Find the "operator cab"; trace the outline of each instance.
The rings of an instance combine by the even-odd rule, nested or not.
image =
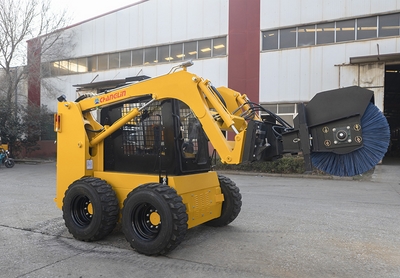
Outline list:
[[[130,121],[117,131],[105,139],[104,146],[104,170],[109,171],[146,173],[180,175],[184,174],[206,172],[210,170],[211,164],[208,147],[208,140],[198,120],[187,105],[177,99],[168,99],[161,101],[154,101],[142,111],[141,115]],[[111,125],[134,108],[142,106],[150,100],[150,96],[139,98],[107,107],[102,109],[100,120],[102,125]]]

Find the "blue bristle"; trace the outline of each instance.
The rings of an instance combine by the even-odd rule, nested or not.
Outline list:
[[[388,148],[390,139],[390,129],[386,118],[380,110],[370,102],[361,120],[363,143],[362,147],[348,154],[338,154],[327,152],[317,152],[311,153],[312,164],[317,168],[329,174],[337,176],[353,176],[361,174],[371,169],[382,160]]]

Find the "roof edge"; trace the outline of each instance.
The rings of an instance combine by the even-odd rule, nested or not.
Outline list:
[[[102,17],[119,11],[134,6],[141,4],[145,2],[149,1],[151,0],[142,0],[140,1],[135,3],[129,4],[120,8],[115,9],[105,13],[99,15],[82,21],[71,25],[64,28],[62,29],[67,29],[75,27],[82,24]]]
[[[99,15],[73,24],[59,29],[53,31],[53,32],[41,35],[37,37],[29,39],[27,42],[34,40],[38,38],[46,36],[53,33],[66,30],[80,25],[88,22],[105,16],[128,8],[133,6],[141,4],[151,0],[141,0],[141,1],[124,6]]]

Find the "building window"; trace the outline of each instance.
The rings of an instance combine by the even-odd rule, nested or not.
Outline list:
[[[279,104],[278,107],[278,113],[281,114],[289,114],[287,113],[291,114],[295,113],[295,105],[293,104]]]
[[[282,118],[282,119],[288,123],[293,126],[293,120],[297,114],[297,104],[295,103],[281,103],[277,104],[262,104],[262,107],[269,111],[270,112],[275,114]],[[268,119],[268,113],[264,111],[261,112],[261,117],[267,119]]]
[[[120,66],[119,64],[120,60],[119,53],[111,53],[113,54],[109,54],[109,67],[107,68],[112,69],[119,68]]]
[[[265,104],[263,105],[262,106],[262,107],[271,112],[275,114],[276,114],[278,110],[277,108],[277,104]]]
[[[78,70],[77,61],[76,59],[72,59],[68,61],[68,71],[70,74],[74,74],[77,73]]]
[[[61,75],[67,75],[69,72],[69,62],[66,60],[61,60],[63,61],[59,61],[58,66],[58,74]]]
[[[48,68],[46,76],[52,76],[90,72],[136,66],[158,63],[178,62],[183,60],[203,58],[207,58],[226,55],[227,52],[226,37],[219,37],[217,38],[207,39],[199,41],[184,42],[139,49],[125,51],[79,58],[62,61],[58,61],[43,63],[41,67]]]
[[[99,71],[103,70],[107,70],[108,68],[108,54],[104,54],[106,55],[99,55],[97,56],[98,60],[97,58],[98,64],[98,69]]]
[[[221,56],[226,55],[226,37],[222,38],[213,39],[213,56]]]
[[[140,50],[133,50],[132,53],[132,66],[134,66],[143,65],[144,59],[143,60],[144,53],[143,49],[138,49]]]
[[[271,50],[316,45],[340,42],[345,42],[366,39],[371,39],[379,37],[400,36],[400,13],[387,15],[377,16],[330,22],[325,22],[320,24],[287,28],[281,29],[262,31],[262,50]]]
[[[97,56],[91,56],[93,57],[88,57],[87,60],[88,71],[90,72],[94,72],[97,71]]]
[[[377,36],[377,17],[367,17],[369,18],[365,18],[359,19],[357,21],[357,40],[362,39],[376,38]]]
[[[323,24],[318,24],[317,27],[317,44],[323,44],[334,43],[335,33],[335,23],[327,23]]]
[[[168,62],[172,60],[174,58],[170,57],[169,48],[169,46],[168,45],[166,46],[162,46],[158,47],[158,62]]]
[[[280,30],[280,48],[287,48],[296,47],[296,28],[290,28],[288,29],[284,29]]]
[[[185,59],[197,59],[197,42],[186,42],[188,43],[184,43],[184,51]]]
[[[202,40],[198,42],[198,58],[206,58],[211,57],[212,53],[211,50],[211,40]]]
[[[278,30],[273,30],[269,31],[263,32],[262,39],[263,50],[269,50],[278,49]]]
[[[293,120],[295,116],[294,114],[290,115],[279,115],[279,117],[285,121],[287,123],[292,126],[294,126],[294,120]]]
[[[309,26],[298,27],[298,46],[308,46],[315,45],[315,25],[311,25]]]
[[[183,50],[183,44],[181,43],[177,43],[179,44],[174,44],[170,46],[170,55],[171,59],[168,61],[179,61],[183,60],[185,56]]]
[[[389,15],[379,16],[379,37],[395,36],[399,36],[400,22],[400,15],[398,14],[391,14],[393,15]]]
[[[74,74],[78,73],[87,72],[88,68],[87,67],[87,59],[85,58],[81,58],[77,59],[73,59],[61,61],[53,63],[52,64],[52,70],[51,74],[54,75],[61,75]]]
[[[157,54],[156,47],[151,47],[153,48],[146,48],[144,51],[144,63],[145,65],[150,64],[156,63],[158,62],[157,58]]]
[[[345,21],[340,21],[336,23],[336,42],[341,42],[355,40],[355,20],[347,20]]]
[[[131,51],[124,51],[126,52],[121,52],[120,55],[120,66],[121,68],[126,67],[130,67],[131,65]]]
[[[77,72],[79,73],[83,73],[88,71],[87,62],[87,58],[80,58],[76,60],[77,62]]]

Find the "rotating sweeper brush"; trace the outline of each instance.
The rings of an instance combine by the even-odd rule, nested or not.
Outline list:
[[[295,152],[299,150],[303,152],[306,163],[306,169],[311,171],[311,165],[329,174],[339,176],[352,176],[361,174],[371,169],[382,160],[388,148],[390,139],[390,128],[384,115],[374,104],[374,96],[372,91],[355,86],[319,93],[306,105],[298,105],[298,115],[294,120],[295,126],[293,130],[282,133],[283,152]]]

